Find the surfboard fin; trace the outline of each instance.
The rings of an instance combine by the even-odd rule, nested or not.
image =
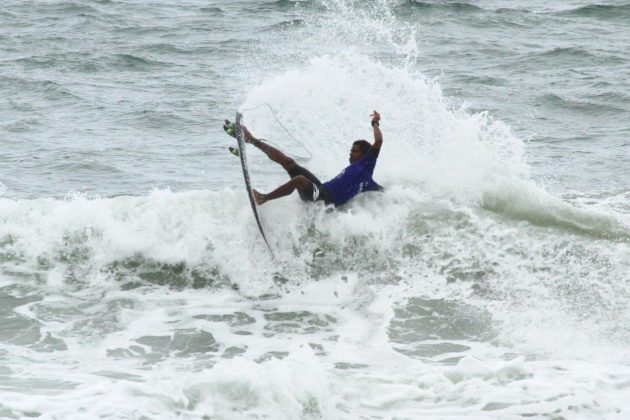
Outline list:
[[[239,157],[239,150],[237,148],[233,147],[230,146],[228,149],[231,154],[237,157]]]
[[[232,137],[236,138],[236,124],[231,122],[230,121],[226,119],[224,122],[223,128],[226,133],[227,134]]]

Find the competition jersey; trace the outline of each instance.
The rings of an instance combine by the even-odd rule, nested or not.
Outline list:
[[[342,205],[358,194],[365,191],[380,191],[384,189],[372,179],[373,173],[379,153],[378,149],[370,148],[362,158],[347,167],[333,179],[323,184],[333,198],[335,206]]]

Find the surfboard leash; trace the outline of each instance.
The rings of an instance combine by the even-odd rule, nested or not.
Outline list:
[[[296,159],[305,160],[310,160],[313,156],[309,149],[295,137],[289,131],[280,120],[275,109],[268,103],[261,103],[261,104],[247,109],[243,109],[243,113],[246,111],[250,111],[258,109],[262,107],[267,107],[276,121],[289,137],[304,150],[308,153],[309,157],[305,157],[288,153],[287,154]],[[279,147],[278,145],[268,140],[265,140],[269,143],[274,146]]]

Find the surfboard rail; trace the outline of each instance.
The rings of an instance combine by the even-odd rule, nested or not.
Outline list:
[[[254,216],[258,227],[262,237],[273,258],[274,254],[272,249],[266,237],[257,208],[257,205],[253,193],[251,183],[245,148],[246,144],[244,140],[243,132],[241,129],[242,114],[238,111],[235,118],[236,134],[237,143],[239,152],[239,156],[243,173],[244,182]]]

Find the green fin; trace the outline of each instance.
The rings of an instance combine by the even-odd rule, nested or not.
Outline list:
[[[228,148],[231,154],[237,157],[239,157],[239,150],[237,148],[233,147],[230,147]]]
[[[230,121],[226,119],[224,122],[226,123],[223,126],[224,131],[230,136],[236,138],[236,124],[231,122]]]

